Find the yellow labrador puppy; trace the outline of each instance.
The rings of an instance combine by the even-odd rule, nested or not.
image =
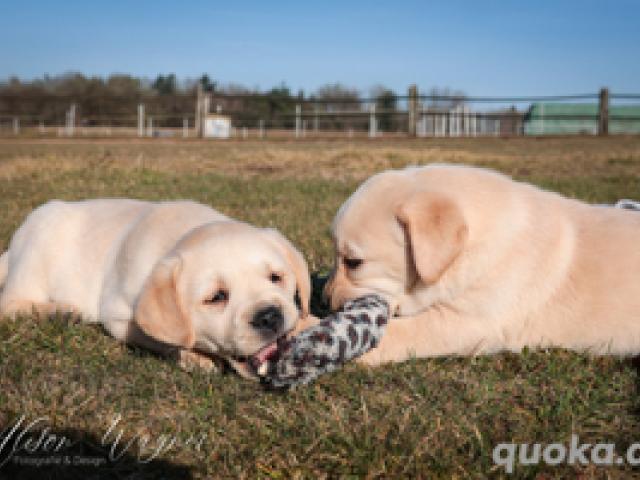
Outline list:
[[[46,313],[62,310],[72,312],[91,322],[99,322],[118,340],[144,346],[166,354],[179,354],[182,362],[213,367],[209,359],[192,351],[227,358],[241,374],[252,376],[251,359],[256,365],[276,348],[278,339],[294,328],[300,316],[307,314],[310,291],[309,272],[302,256],[277,230],[257,228],[231,219],[206,206],[188,201],[154,203],[127,199],[101,199],[78,202],[52,201],[34,210],[15,234],[8,250],[0,258],[0,314],[7,316],[34,310]],[[296,292],[302,307],[300,313],[295,302]]]
[[[519,182],[492,171],[462,166],[437,165],[381,173],[367,180],[342,206],[334,221],[333,232],[337,253],[335,269],[325,291],[335,309],[348,299],[373,291],[388,299],[397,317],[392,319],[378,348],[361,358],[369,365],[415,357],[488,353],[503,350],[520,351],[524,346],[538,347],[555,346],[601,353],[632,354],[640,352],[640,213],[603,206],[594,206]]]

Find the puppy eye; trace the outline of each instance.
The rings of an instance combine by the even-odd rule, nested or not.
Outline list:
[[[344,258],[343,262],[346,268],[349,269],[354,270],[361,266],[363,262],[363,260],[362,259],[350,258]]]
[[[216,291],[214,295],[206,299],[205,299],[204,303],[207,304],[217,304],[228,301],[229,295],[229,294],[227,290],[221,289],[217,291]]]
[[[279,283],[282,281],[282,277],[280,274],[276,273],[271,273],[270,276],[270,281],[273,283]]]

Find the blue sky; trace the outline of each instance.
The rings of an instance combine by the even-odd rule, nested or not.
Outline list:
[[[222,83],[234,82],[264,89],[284,82],[295,90],[301,88],[309,92],[326,83],[339,82],[365,91],[379,83],[403,93],[413,81],[422,89],[440,85],[462,90],[471,95],[526,95],[595,92],[603,85],[620,92],[640,92],[640,0],[529,1],[369,1],[178,1],[52,1],[4,0],[0,5],[0,78],[16,75],[25,78],[76,71],[91,75],[122,73],[153,77],[158,73],[174,72],[180,77],[195,77],[204,72]]]

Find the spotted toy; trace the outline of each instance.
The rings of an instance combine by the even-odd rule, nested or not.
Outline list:
[[[260,366],[258,370],[262,382],[268,387],[280,388],[309,383],[322,374],[336,370],[345,363],[365,353],[378,345],[389,319],[389,305],[377,295],[369,295],[346,302],[342,309],[321,320],[316,326],[308,328],[292,339],[281,345],[274,357]]]

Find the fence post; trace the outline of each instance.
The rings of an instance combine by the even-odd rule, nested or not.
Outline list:
[[[469,107],[465,105],[462,109],[463,117],[462,116],[463,126],[462,124],[463,132],[463,136],[468,137],[470,133],[469,116]]]
[[[147,120],[147,135],[148,137],[152,137],[153,135],[153,119],[150,115]]]
[[[375,113],[376,113],[376,104],[372,103],[370,106],[369,129],[369,138],[375,138],[377,135],[377,125]]]
[[[608,88],[601,88],[599,96],[599,104],[598,127],[598,134],[602,136],[608,135],[609,131],[609,92]]]
[[[314,106],[314,132],[317,133],[319,128],[318,110],[318,106],[316,103]]]
[[[425,109],[424,105],[420,105],[420,118],[419,122],[420,128],[418,134],[419,136],[423,137],[427,137],[428,135],[428,128],[429,118]]]
[[[144,135],[144,123],[145,109],[144,104],[140,103],[139,105],[138,103],[138,137],[143,137]]]
[[[74,136],[75,134],[76,114],[77,107],[75,103],[71,105],[71,111],[70,115],[71,119],[71,135]]]
[[[297,103],[296,108],[295,131],[295,138],[299,138],[301,134],[301,105]]]
[[[188,138],[188,118],[183,118],[183,138]]]
[[[202,98],[200,123],[201,133],[200,135],[203,139],[205,136],[206,122],[207,114],[208,116],[210,111],[212,100],[212,93],[205,93]],[[219,104],[217,107],[217,113],[219,114],[221,111],[221,107]]]
[[[411,137],[415,137],[417,133],[418,102],[418,91],[417,86],[414,84],[409,87],[408,92],[408,135]]]
[[[446,137],[450,137],[451,135],[451,110],[447,108],[445,115],[445,129],[444,136]]]
[[[202,95],[203,91],[202,84],[199,82],[197,86],[197,92],[195,114],[195,132],[197,137],[203,137],[203,129],[201,123]]]
[[[76,105],[77,104],[73,103],[67,112],[66,117],[66,132],[65,132],[67,136],[73,136],[74,134],[75,121],[76,111]]]
[[[264,138],[264,131],[265,133],[264,126],[264,121],[265,120],[261,119],[259,121],[259,136],[261,139]]]
[[[13,120],[13,132],[15,136],[19,135],[20,131],[20,122],[18,117],[14,117]]]

